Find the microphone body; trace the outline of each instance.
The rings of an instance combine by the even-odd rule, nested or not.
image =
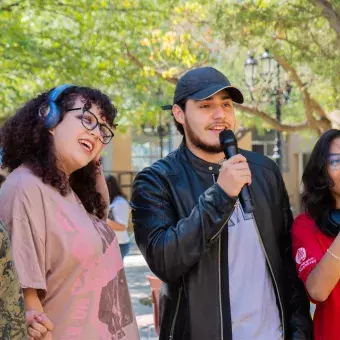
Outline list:
[[[219,136],[221,145],[223,149],[226,159],[228,159],[235,155],[239,153],[236,138],[232,130],[224,130],[220,132]],[[241,190],[239,195],[239,199],[241,203],[243,210],[247,213],[252,213],[254,210],[254,208],[251,197],[249,187],[248,185],[244,185]]]

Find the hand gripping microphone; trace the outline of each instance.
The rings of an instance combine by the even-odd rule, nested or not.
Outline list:
[[[226,158],[227,159],[239,153],[238,150],[237,141],[235,136],[232,130],[222,130],[219,135],[220,143],[221,145]],[[252,201],[248,185],[244,185],[239,195],[239,199],[241,203],[243,209],[245,213],[250,213],[254,211],[254,207]]]

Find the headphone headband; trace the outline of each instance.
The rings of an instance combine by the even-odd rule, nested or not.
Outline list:
[[[75,85],[66,84],[64,84],[57,87],[53,90],[51,92],[48,97],[48,101],[50,102],[51,101],[55,102],[62,93],[65,90],[70,87],[72,87]]]
[[[44,119],[44,126],[48,129],[54,128],[59,122],[60,120],[60,114],[61,116],[60,110],[56,103],[56,102],[62,93],[67,89],[71,87],[74,87],[74,85],[66,84],[64,84],[57,87],[53,90],[52,90],[48,96],[48,104],[49,110]]]

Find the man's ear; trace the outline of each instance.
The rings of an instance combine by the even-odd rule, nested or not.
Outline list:
[[[185,116],[185,114],[181,108],[177,105],[174,105],[172,109],[172,112],[175,119],[179,124],[184,125],[185,121],[184,114]]]
[[[49,129],[49,133],[54,136],[55,131],[53,127],[52,129]]]

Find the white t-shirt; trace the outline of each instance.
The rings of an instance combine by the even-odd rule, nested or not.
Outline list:
[[[239,202],[233,213],[228,223],[228,254],[231,312],[233,340],[282,340],[282,327],[272,281],[270,275],[265,256],[264,251],[261,245],[253,214],[245,214]]]
[[[110,213],[108,218],[113,217],[114,221],[123,225],[127,228],[128,226],[129,217],[130,211],[130,207],[129,203],[126,199],[121,196],[117,196],[112,202],[110,206],[109,205],[110,211],[111,214],[112,212],[112,217]],[[118,241],[119,244],[125,244],[130,242],[130,239],[127,230],[123,231],[115,231]]]

